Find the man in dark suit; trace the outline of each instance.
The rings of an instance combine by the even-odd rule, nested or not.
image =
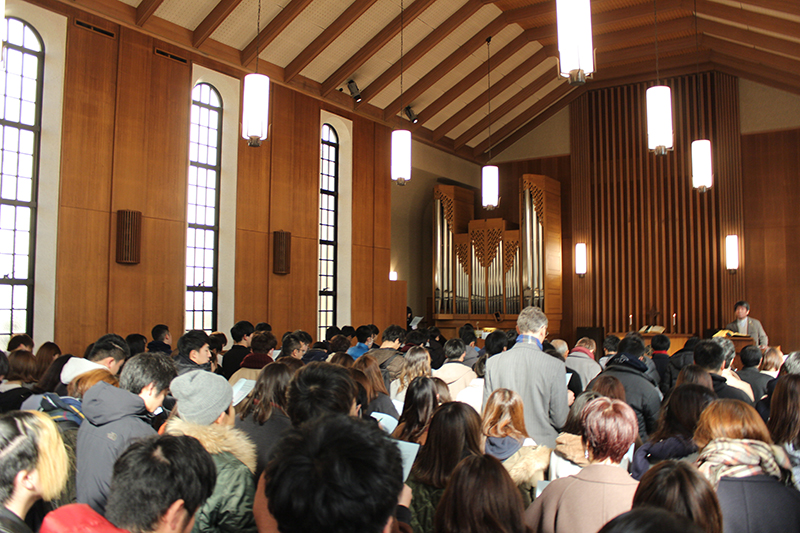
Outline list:
[[[760,400],[767,392],[767,383],[773,379],[772,377],[759,371],[758,367],[762,359],[762,351],[756,346],[747,346],[741,351],[740,356],[743,366],[737,373],[741,379],[749,384],[752,388],[755,401]]]

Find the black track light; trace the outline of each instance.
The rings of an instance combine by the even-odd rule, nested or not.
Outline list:
[[[347,87],[351,95],[357,104],[362,101],[361,92],[354,80],[349,80],[347,83]]]
[[[418,123],[418,117],[411,107],[410,105],[404,108],[405,115],[407,116],[410,121],[414,124]]]

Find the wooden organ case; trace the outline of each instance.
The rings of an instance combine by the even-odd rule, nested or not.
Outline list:
[[[437,184],[434,188],[433,315],[434,323],[448,339],[457,336],[458,327],[470,321],[476,328],[491,327],[510,329],[515,328],[517,316],[522,308],[532,305],[543,309],[549,320],[549,331],[559,335],[562,316],[562,268],[560,182],[546,176],[526,174],[519,179],[519,223],[502,219],[475,219],[475,194],[470,190],[452,185]]]

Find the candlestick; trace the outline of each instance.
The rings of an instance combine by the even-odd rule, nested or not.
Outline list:
[[[673,329],[676,325],[676,320],[677,314],[675,313],[674,312],[672,317],[673,319],[672,321]]]
[[[632,327],[632,314],[630,314],[629,317],[629,327]]]

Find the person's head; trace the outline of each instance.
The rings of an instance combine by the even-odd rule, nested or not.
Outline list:
[[[655,506],[645,505],[631,510],[618,516],[605,524],[598,533],[705,533],[702,529],[687,519],[677,514]]]
[[[349,338],[340,334],[333,337],[330,341],[330,352],[345,352],[349,349],[351,344]]]
[[[341,330],[341,334],[350,339],[351,341],[355,335],[356,331],[354,327],[350,325],[344,325]]]
[[[274,407],[286,411],[287,399],[287,392],[293,373],[287,366],[277,363],[272,363],[265,366],[260,372],[252,391],[243,402],[240,414],[241,421],[252,415],[254,420],[261,426],[271,417]]]
[[[298,426],[304,422],[325,415],[336,413],[351,414],[354,409],[357,391],[356,386],[347,369],[333,364],[322,362],[312,362],[305,366],[296,373],[289,386],[287,404],[287,413],[294,426]]]
[[[516,329],[510,329],[505,331],[506,336],[507,340],[507,349],[511,349],[516,343],[518,336]]]
[[[466,354],[466,345],[460,338],[455,338],[447,341],[444,346],[445,357],[448,362],[459,361],[463,361]]]
[[[420,448],[412,471],[419,482],[439,488],[445,488],[450,475],[460,460],[470,455],[481,455],[483,451],[481,443],[481,421],[476,411],[466,403],[458,402],[450,402],[442,405],[436,409],[430,423],[427,439],[424,445]]]
[[[509,389],[501,388],[493,391],[487,400],[483,413],[482,432],[486,437],[512,437],[520,441],[528,437],[525,425],[523,406],[523,401],[519,394]]]
[[[255,325],[254,331],[257,332],[271,332],[272,330],[272,326],[268,323],[264,322],[260,322]]]
[[[285,358],[280,358],[275,362],[284,365],[289,369],[293,376],[299,369],[303,368],[304,364],[301,360],[295,359],[291,357],[283,357]]]
[[[463,341],[465,345],[474,345],[477,340],[477,336],[474,329],[471,325],[467,324],[459,328],[459,338]]]
[[[65,354],[57,357],[48,367],[40,379],[37,385],[38,391],[45,392],[54,392],[56,388],[61,383],[60,376],[64,365],[74,356],[70,354]],[[4,374],[0,374],[0,376],[4,376]]]
[[[303,354],[303,343],[295,334],[291,334],[284,337],[281,347],[281,355],[293,357],[297,359],[301,359]]]
[[[268,463],[265,473],[266,483],[265,491],[270,511],[282,533],[289,533],[346,531],[356,533],[378,533],[389,529],[390,521],[403,485],[401,456],[397,447],[378,427],[348,416],[336,415],[290,429],[272,450],[273,460]]]
[[[774,442],[779,445],[792,444],[796,449],[800,448],[800,375],[789,374],[780,377],[777,382],[770,403],[770,415],[767,425]]]
[[[675,460],[665,460],[650,468],[641,479],[633,498],[633,509],[649,505],[667,510],[692,521],[708,533],[722,533],[722,513],[714,488],[695,466],[688,462]]]
[[[313,343],[313,339],[309,333],[303,330],[298,329],[292,333],[296,338],[300,340],[301,344],[301,356],[306,353],[308,349]]]
[[[627,355],[630,359],[640,359],[644,354],[646,350],[644,343],[639,337],[626,335],[620,342],[618,346],[618,353]]]
[[[562,339],[555,339],[549,342],[562,359],[566,358],[568,354],[569,348],[566,342]]]
[[[9,362],[7,357],[4,352],[0,351],[0,379],[4,379],[8,375],[9,369]]]
[[[388,327],[383,331],[382,338],[382,344],[391,344],[396,349],[400,347],[404,342],[406,333],[405,329],[401,326],[394,324]]]
[[[414,378],[422,376],[428,377],[431,375],[430,356],[428,350],[420,346],[414,346],[405,353],[399,377],[399,384],[400,390],[404,389]]]
[[[453,401],[451,396],[449,387],[445,381],[438,377],[432,377],[432,379],[436,388],[438,400],[438,405],[449,402]]]
[[[210,334],[209,339],[210,348],[214,349],[218,355],[224,351],[228,343],[228,339],[225,333],[217,331]]]
[[[142,397],[149,412],[154,412],[162,403],[168,391],[170,384],[177,375],[175,362],[170,355],[159,352],[145,352],[133,356],[126,364],[120,376],[120,387]]]
[[[583,348],[589,351],[594,353],[596,349],[596,342],[592,339],[588,337],[584,337],[576,341],[575,348]]]
[[[591,390],[595,391],[605,397],[622,401],[626,401],[625,389],[621,381],[614,376],[604,373],[600,373],[591,384]]]
[[[277,341],[271,332],[255,332],[252,337],[251,342],[251,349],[254,354],[270,354],[274,350],[277,345]]]
[[[36,353],[36,360],[46,361],[48,363],[44,366],[45,370],[53,361],[62,354],[60,347],[56,343],[48,341],[42,344]]]
[[[785,358],[783,363],[780,368],[780,376],[791,374],[800,374],[800,351],[796,351],[788,354]]]
[[[616,335],[608,335],[604,340],[603,347],[605,355],[609,355],[617,353],[620,340]]]
[[[330,363],[339,366],[346,368],[350,368],[354,365],[354,361],[352,357],[344,351],[339,351],[332,354],[329,360]]]
[[[435,410],[438,406],[438,398],[436,385],[432,379],[427,377],[416,377],[410,384],[406,393],[403,407],[399,422],[403,426],[398,434],[398,439],[410,442],[418,442],[428,426]]]
[[[582,435],[583,430],[581,422],[581,413],[586,404],[597,398],[604,397],[601,393],[594,390],[587,389],[577,396],[570,407],[566,421],[562,431],[573,435]]]
[[[366,353],[354,361],[353,367],[363,372],[369,381],[373,392],[373,397],[369,399],[371,401],[375,399],[379,393],[388,394],[379,364],[373,355]]]
[[[752,345],[743,348],[740,353],[740,358],[744,367],[747,368],[755,368],[759,366],[762,360],[762,354],[761,349],[756,346]]]
[[[126,336],[125,340],[128,345],[130,354],[133,355],[144,352],[146,349],[147,343],[147,339],[143,334],[133,333]]]
[[[23,383],[36,383],[41,376],[41,372],[37,363],[35,356],[29,351],[23,349],[19,349],[8,353],[9,370],[6,378],[10,381],[19,381]]]
[[[650,437],[651,442],[657,442],[671,437],[680,436],[691,441],[694,434],[700,416],[705,407],[716,399],[716,394],[705,386],[694,384],[685,384],[675,387],[661,408],[657,429]]]
[[[10,352],[17,350],[22,349],[32,352],[34,348],[34,343],[32,339],[29,335],[24,333],[20,333],[12,336],[8,343],[7,347],[7,351]]]
[[[230,332],[234,342],[238,344],[242,343],[249,346],[251,336],[255,330],[254,326],[248,321],[239,321],[231,328]]]
[[[742,300],[735,303],[734,306],[734,314],[737,320],[742,320],[746,318],[749,314],[750,310],[750,304],[746,301]]]
[[[656,334],[651,340],[651,346],[654,351],[668,351],[670,347],[671,343],[669,337],[663,334]]]
[[[378,339],[380,335],[380,331],[377,325],[373,324],[369,324],[373,339],[373,342]]]
[[[104,516],[116,527],[134,533],[142,533],[162,530],[184,532],[191,530],[195,512],[213,493],[217,477],[216,468],[210,453],[206,451],[197,439],[187,436],[159,435],[135,441],[119,457],[115,462]]]
[[[694,349],[694,362],[711,373],[719,373],[723,367],[724,361],[724,355],[721,346],[710,340],[704,340],[697,343]]]
[[[619,464],[638,434],[638,424],[636,416],[631,407],[623,401],[603,397],[590,401],[584,408],[581,415],[581,423],[583,427],[582,440],[588,452],[588,457],[591,462],[598,462],[608,459],[615,464]]]
[[[405,341],[406,345],[419,346],[425,345],[428,340],[427,334],[421,330],[411,330],[406,336]]]
[[[695,364],[684,366],[679,373],[676,382],[676,386],[687,384],[695,384],[703,386],[713,391],[713,381],[709,372],[700,366]]]
[[[764,353],[759,369],[761,371],[775,371],[780,370],[784,360],[780,349],[773,347],[769,347]]]
[[[694,436],[694,441],[701,450],[711,441],[719,438],[759,440],[768,444],[773,443],[766,425],[761,417],[753,407],[740,400],[724,399],[719,399],[708,405],[701,414]]]
[[[356,330],[356,338],[359,343],[366,344],[372,340],[372,328],[368,325],[360,325]]]
[[[187,422],[203,426],[215,424],[226,425],[233,425],[232,388],[224,377],[204,370],[194,370],[179,376],[172,380],[170,387],[172,395],[177,399],[177,410],[179,418]]]
[[[12,499],[25,499],[31,502],[41,498],[49,502],[61,493],[67,481],[69,472],[69,461],[59,429],[47,414],[37,411],[11,411],[0,416],[0,504],[5,505]]]
[[[163,324],[158,324],[152,328],[151,333],[152,339],[153,341],[162,342],[169,344],[171,340],[171,336],[168,325]]]
[[[98,368],[82,374],[74,378],[67,386],[67,392],[68,396],[78,399],[82,399],[85,393],[96,384],[101,381],[109,384],[115,387],[119,387],[119,378],[106,369]]]
[[[336,336],[341,334],[341,329],[336,326],[330,326],[326,328],[325,335],[325,339],[326,341],[330,341]]]
[[[520,334],[537,335],[543,339],[546,335],[548,320],[543,311],[537,307],[530,306],[523,309],[518,316],[517,323],[517,329]]]
[[[112,374],[117,374],[123,363],[130,358],[130,348],[123,338],[115,334],[102,335],[94,344],[86,359],[105,366],[110,370]]]
[[[209,362],[211,355],[208,340],[208,335],[203,330],[190,330],[179,338],[178,343],[178,351],[180,356],[189,359],[199,365],[204,365]]]
[[[525,523],[523,500],[518,489],[507,470],[499,460],[489,455],[470,455],[460,462],[453,471],[448,485],[437,507],[434,519],[434,528],[437,533],[481,533],[485,532],[526,533],[530,531]]]
[[[725,337],[716,337],[711,339],[714,342],[720,346],[722,350],[723,354],[723,368],[729,368],[736,354],[735,347],[733,341]]]
[[[356,415],[362,417],[369,417],[364,413],[370,402],[369,398],[372,397],[373,393],[370,383],[365,374],[360,370],[351,367],[348,369],[349,373],[355,384],[357,389],[356,396]]]
[[[489,334],[485,340],[485,351],[489,356],[498,354],[506,350],[508,346],[508,339],[503,331],[498,330]]]

